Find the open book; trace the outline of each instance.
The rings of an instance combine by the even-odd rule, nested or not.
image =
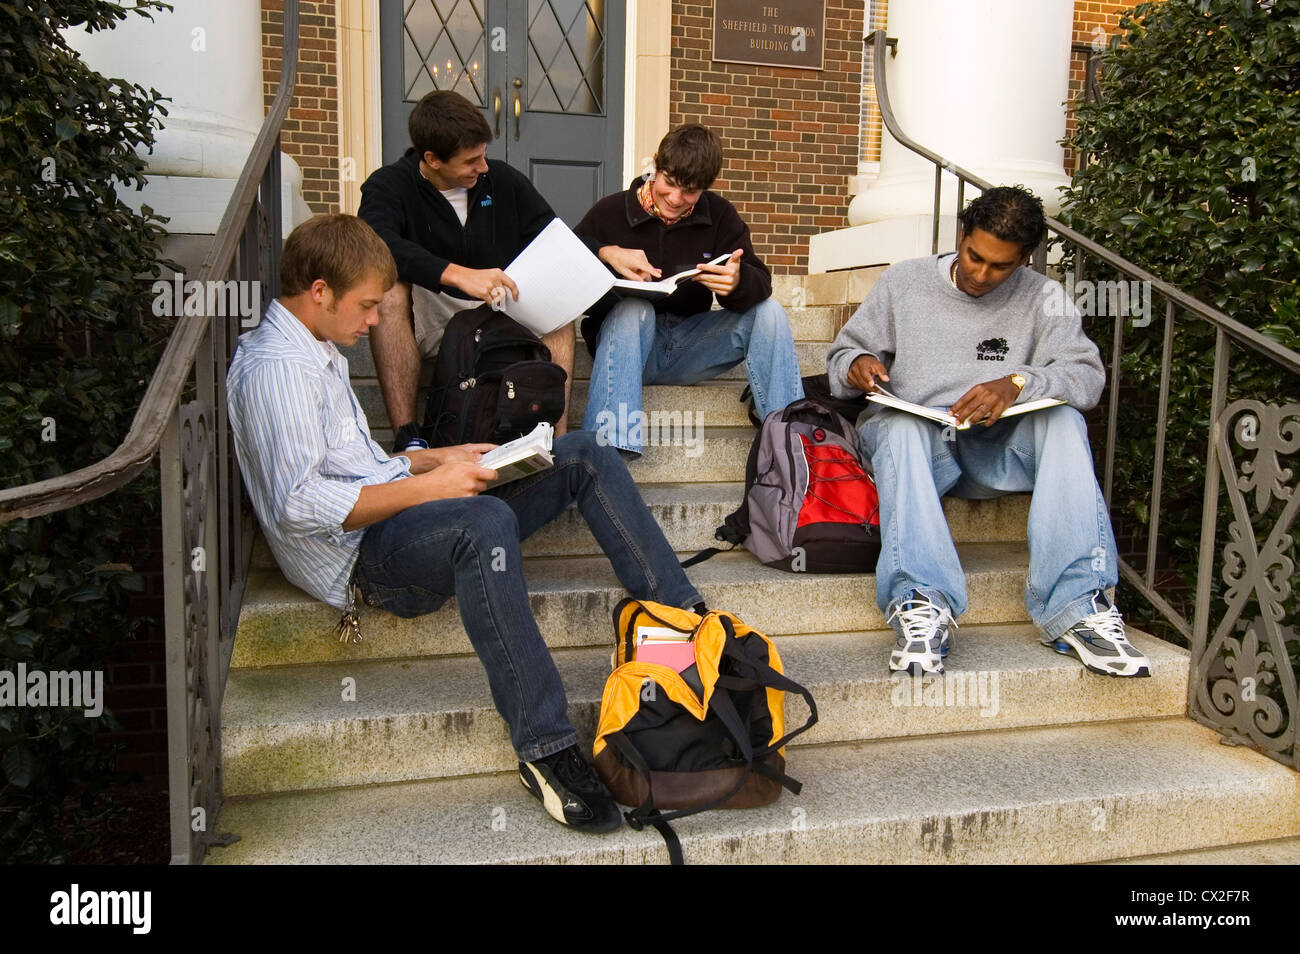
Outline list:
[[[512,318],[538,335],[544,335],[571,322],[613,288],[621,293],[655,297],[672,293],[680,281],[686,280],[699,272],[697,267],[654,282],[643,282],[616,278],[560,218],[555,218],[504,270],[519,288],[518,300],[508,296],[499,307]],[[717,264],[729,258],[729,252],[710,263]]]
[[[479,463],[482,467],[497,470],[498,477],[487,486],[494,487],[545,470],[553,465],[552,449],[553,427],[547,422],[541,422],[529,434],[499,446],[481,456]]]
[[[680,283],[700,273],[700,267],[694,267],[655,281],[644,281],[633,279],[616,278],[612,284],[613,290],[618,293],[642,297],[655,298],[672,294]],[[730,253],[725,253],[711,260],[707,264],[718,265],[730,259]]]
[[[878,391],[868,393],[864,396],[872,402],[906,412],[944,424],[952,426],[958,430],[970,429],[972,421],[959,421],[950,413],[939,411],[901,399],[886,390],[877,382]],[[1000,419],[1027,413],[1067,403],[1058,399],[1040,399],[1019,404],[1013,404],[1003,411]]]

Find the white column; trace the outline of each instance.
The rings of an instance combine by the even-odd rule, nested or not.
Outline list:
[[[134,208],[146,203],[171,220],[165,226],[170,233],[214,233],[264,119],[260,2],[256,0],[175,0],[171,11],[153,13],[153,20],[131,14],[114,29],[91,34],[81,29],[67,30],[67,40],[89,66],[108,77],[122,78],[171,98],[153,152],[145,154],[150,182],[142,192],[124,190],[120,197]],[[285,232],[310,215],[301,195],[301,171],[292,159],[281,154]]]
[[[890,58],[886,68],[892,107],[903,130],[910,138],[996,185],[1022,184],[1042,198],[1049,215],[1059,211],[1058,187],[1068,184],[1062,147],[1057,143],[1064,135],[1074,3],[1068,0],[904,0],[889,5],[888,34],[898,39],[897,57]],[[897,143],[886,130],[883,135],[880,177],[849,205],[849,222],[854,225],[932,214],[934,165]],[[956,179],[945,174],[943,214],[955,213]],[[968,189],[967,201],[978,193]]]

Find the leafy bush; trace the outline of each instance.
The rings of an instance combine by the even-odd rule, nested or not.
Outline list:
[[[1102,61],[1102,100],[1077,107],[1077,132],[1067,143],[1094,160],[1074,177],[1063,216],[1067,223],[1179,288],[1291,349],[1300,349],[1300,31],[1300,0],[1280,0],[1267,4],[1238,0],[1168,0],[1142,4],[1125,16]],[[1215,333],[1207,323],[1180,312],[1174,346],[1160,531],[1167,597],[1190,618],[1200,534]],[[1159,385],[1163,302],[1156,300],[1149,327],[1127,326],[1120,366],[1121,394],[1113,499],[1117,522],[1142,530],[1150,521],[1155,395]],[[1246,397],[1277,404],[1297,401],[1299,377],[1244,348],[1233,347],[1227,400]],[[1111,322],[1099,320],[1091,330],[1108,356],[1112,339]],[[1267,535],[1281,508],[1277,506],[1254,521],[1259,540]],[[1224,497],[1220,511],[1220,546],[1231,514]],[[1087,278],[1113,281],[1121,276],[1100,273],[1092,261]],[[1296,619],[1297,603],[1294,591],[1285,604],[1290,619]],[[1216,598],[1223,582],[1215,573]]]
[[[124,437],[154,367],[161,330],[149,316],[149,277],[157,274],[162,231],[149,209],[138,215],[120,201],[115,188],[142,185],[144,163],[135,150],[151,148],[161,109],[157,92],[103,77],[83,65],[59,31],[79,24],[93,30],[110,29],[130,11],[103,0],[62,0],[58,3],[0,1],[0,275],[0,486],[12,487],[75,470],[108,455]],[[135,568],[158,506],[157,478],[146,477],[101,500],[52,515],[0,524],[0,669],[102,670],[123,648],[143,621],[127,618],[127,601],[144,586]],[[113,752],[96,741],[97,730],[117,728],[110,714],[91,720],[75,709],[0,707],[0,861],[62,860],[67,848],[54,829],[75,827],[78,816],[59,818],[69,795],[87,810],[95,793],[113,780]],[[146,16],[167,6],[147,0],[135,8]]]

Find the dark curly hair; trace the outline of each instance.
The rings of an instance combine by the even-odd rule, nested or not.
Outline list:
[[[1038,198],[1021,186],[1000,186],[988,190],[970,202],[958,216],[964,234],[969,234],[977,227],[1001,240],[1018,244],[1024,253],[1029,253],[1045,239],[1046,228],[1042,203]]]

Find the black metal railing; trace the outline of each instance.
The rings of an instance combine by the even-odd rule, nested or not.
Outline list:
[[[1091,262],[1150,289],[1151,300],[1163,303],[1163,329],[1145,566],[1140,569],[1121,557],[1118,571],[1189,642],[1191,657],[1187,710],[1193,718],[1220,731],[1229,741],[1250,745],[1282,762],[1300,769],[1300,703],[1288,643],[1296,637],[1283,623],[1295,573],[1289,532],[1300,508],[1300,467],[1284,467],[1279,457],[1300,452],[1300,403],[1273,404],[1248,398],[1227,403],[1228,377],[1235,347],[1300,377],[1300,355],[1166,282],[1049,216],[1049,239],[1036,250],[1031,263],[1038,272],[1047,273],[1047,246],[1059,244],[1081,283]],[[1159,592],[1156,581],[1175,326],[1188,318],[1214,331],[1213,369],[1209,404],[1205,478],[1194,607],[1190,620]],[[900,144],[934,163],[932,253],[938,253],[944,173],[956,177],[956,207],[962,209],[967,184],[983,192],[992,185],[911,139],[900,127],[889,103],[885,50],[900,54],[894,40],[877,30],[864,38],[873,55],[875,88],[883,124]],[[1106,409],[1103,491],[1112,508],[1121,385],[1121,363],[1128,310],[1116,307],[1109,361],[1109,397]],[[1233,510],[1226,546],[1216,552],[1222,479]],[[1226,584],[1221,614],[1212,613],[1215,573]],[[1276,511],[1276,517],[1261,546],[1255,528]],[[1238,448],[1254,457],[1239,463],[1230,434]],[[1260,611],[1250,619],[1242,618],[1252,600]],[[1089,82],[1096,84],[1096,62],[1092,62]]]
[[[102,497],[132,481],[158,457],[161,474],[169,764],[170,833],[173,863],[201,863],[222,798],[220,711],[253,543],[253,520],[245,501],[227,419],[225,377],[240,329],[240,314],[186,316],[177,323],[124,440],[111,455],[92,465],[59,477],[0,491],[0,522],[58,512]],[[283,58],[279,87],[196,278],[201,289],[232,283],[255,283],[254,301],[267,300],[278,293],[278,262],[282,243],[280,134],[297,78],[299,0],[285,0],[283,12]],[[214,302],[204,294],[205,309]]]

